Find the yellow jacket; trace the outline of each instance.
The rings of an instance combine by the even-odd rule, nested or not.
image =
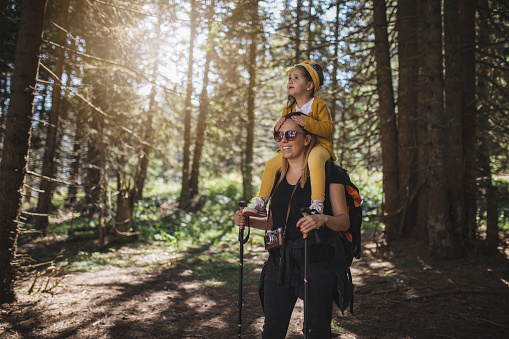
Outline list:
[[[311,111],[305,119],[305,129],[311,133],[317,135],[319,144],[320,144],[328,150],[331,155],[332,160],[335,161],[336,157],[333,150],[333,140],[334,128],[330,112],[324,101],[316,97],[315,97],[311,107]],[[292,112],[295,112],[296,103],[288,107],[283,108],[282,117]]]

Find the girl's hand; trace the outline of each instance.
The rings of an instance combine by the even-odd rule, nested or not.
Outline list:
[[[234,218],[234,221],[237,226],[242,226],[246,225],[246,218],[242,213],[241,211],[236,211]]]
[[[279,130],[286,119],[283,116],[276,124],[274,128],[274,131],[279,131]]]
[[[293,121],[303,128],[305,128],[305,122],[306,118],[303,116],[296,115],[291,117]]]
[[[314,229],[318,229],[322,226],[327,222],[327,218],[325,215],[321,214],[316,214],[314,215],[309,215],[305,217],[302,218],[297,222],[296,227],[300,228],[300,229],[303,234],[308,233]]]

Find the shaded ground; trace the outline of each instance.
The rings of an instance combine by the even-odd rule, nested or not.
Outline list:
[[[237,338],[237,292],[234,284],[224,285],[200,279],[195,273],[212,262],[191,263],[185,257],[177,258],[162,244],[156,245],[132,245],[110,250],[112,265],[105,258],[102,268],[87,272],[72,272],[62,277],[39,277],[34,289],[51,289],[51,293],[45,292],[26,293],[34,283],[33,279],[17,282],[18,303],[2,306],[0,316],[0,338]],[[413,244],[390,251],[377,246],[372,242],[365,244],[362,260],[354,262],[353,276],[356,287],[355,310],[357,318],[349,314],[342,315],[337,308],[334,323],[335,337],[350,338],[509,338],[509,268],[507,256],[491,257],[473,253],[461,260],[437,261],[431,258],[423,247]],[[245,305],[243,309],[243,338],[260,338],[263,316],[257,294],[257,277],[267,254],[263,249],[248,245],[245,250]],[[288,338],[301,338],[302,308],[299,304],[292,320]],[[45,243],[32,248],[26,246],[21,250],[30,251],[41,250],[51,244]],[[212,248],[207,250],[211,257],[227,248]],[[223,265],[233,265],[233,272],[237,272],[237,263],[233,259]],[[66,244],[77,251],[78,244]]]

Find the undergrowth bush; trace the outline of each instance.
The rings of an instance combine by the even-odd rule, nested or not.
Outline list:
[[[179,208],[176,199],[178,191],[170,192],[146,198],[136,206],[136,224],[143,240],[156,240],[182,244],[186,242],[205,243],[216,242],[233,228],[233,215],[237,208],[237,201],[240,197],[241,183],[231,175],[207,181],[201,188],[200,207],[197,211],[185,211]],[[172,207],[168,209],[160,208],[164,202]]]
[[[353,172],[349,173],[351,180],[359,189],[362,199],[361,207],[363,211],[363,220],[362,229],[367,229],[384,228],[380,221],[380,217],[383,192],[383,174],[381,171],[373,170],[369,170],[364,168],[358,167]]]

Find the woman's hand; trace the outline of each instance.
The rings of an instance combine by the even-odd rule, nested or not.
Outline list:
[[[242,213],[242,212],[238,210],[238,212],[237,210],[234,217],[234,221],[237,226],[245,226],[246,224],[246,218]]]
[[[316,214],[314,215],[309,215],[302,218],[297,222],[296,226],[301,228],[300,229],[303,234],[308,233],[314,229],[318,229],[322,226],[326,224],[328,219],[326,215],[322,214]]]

